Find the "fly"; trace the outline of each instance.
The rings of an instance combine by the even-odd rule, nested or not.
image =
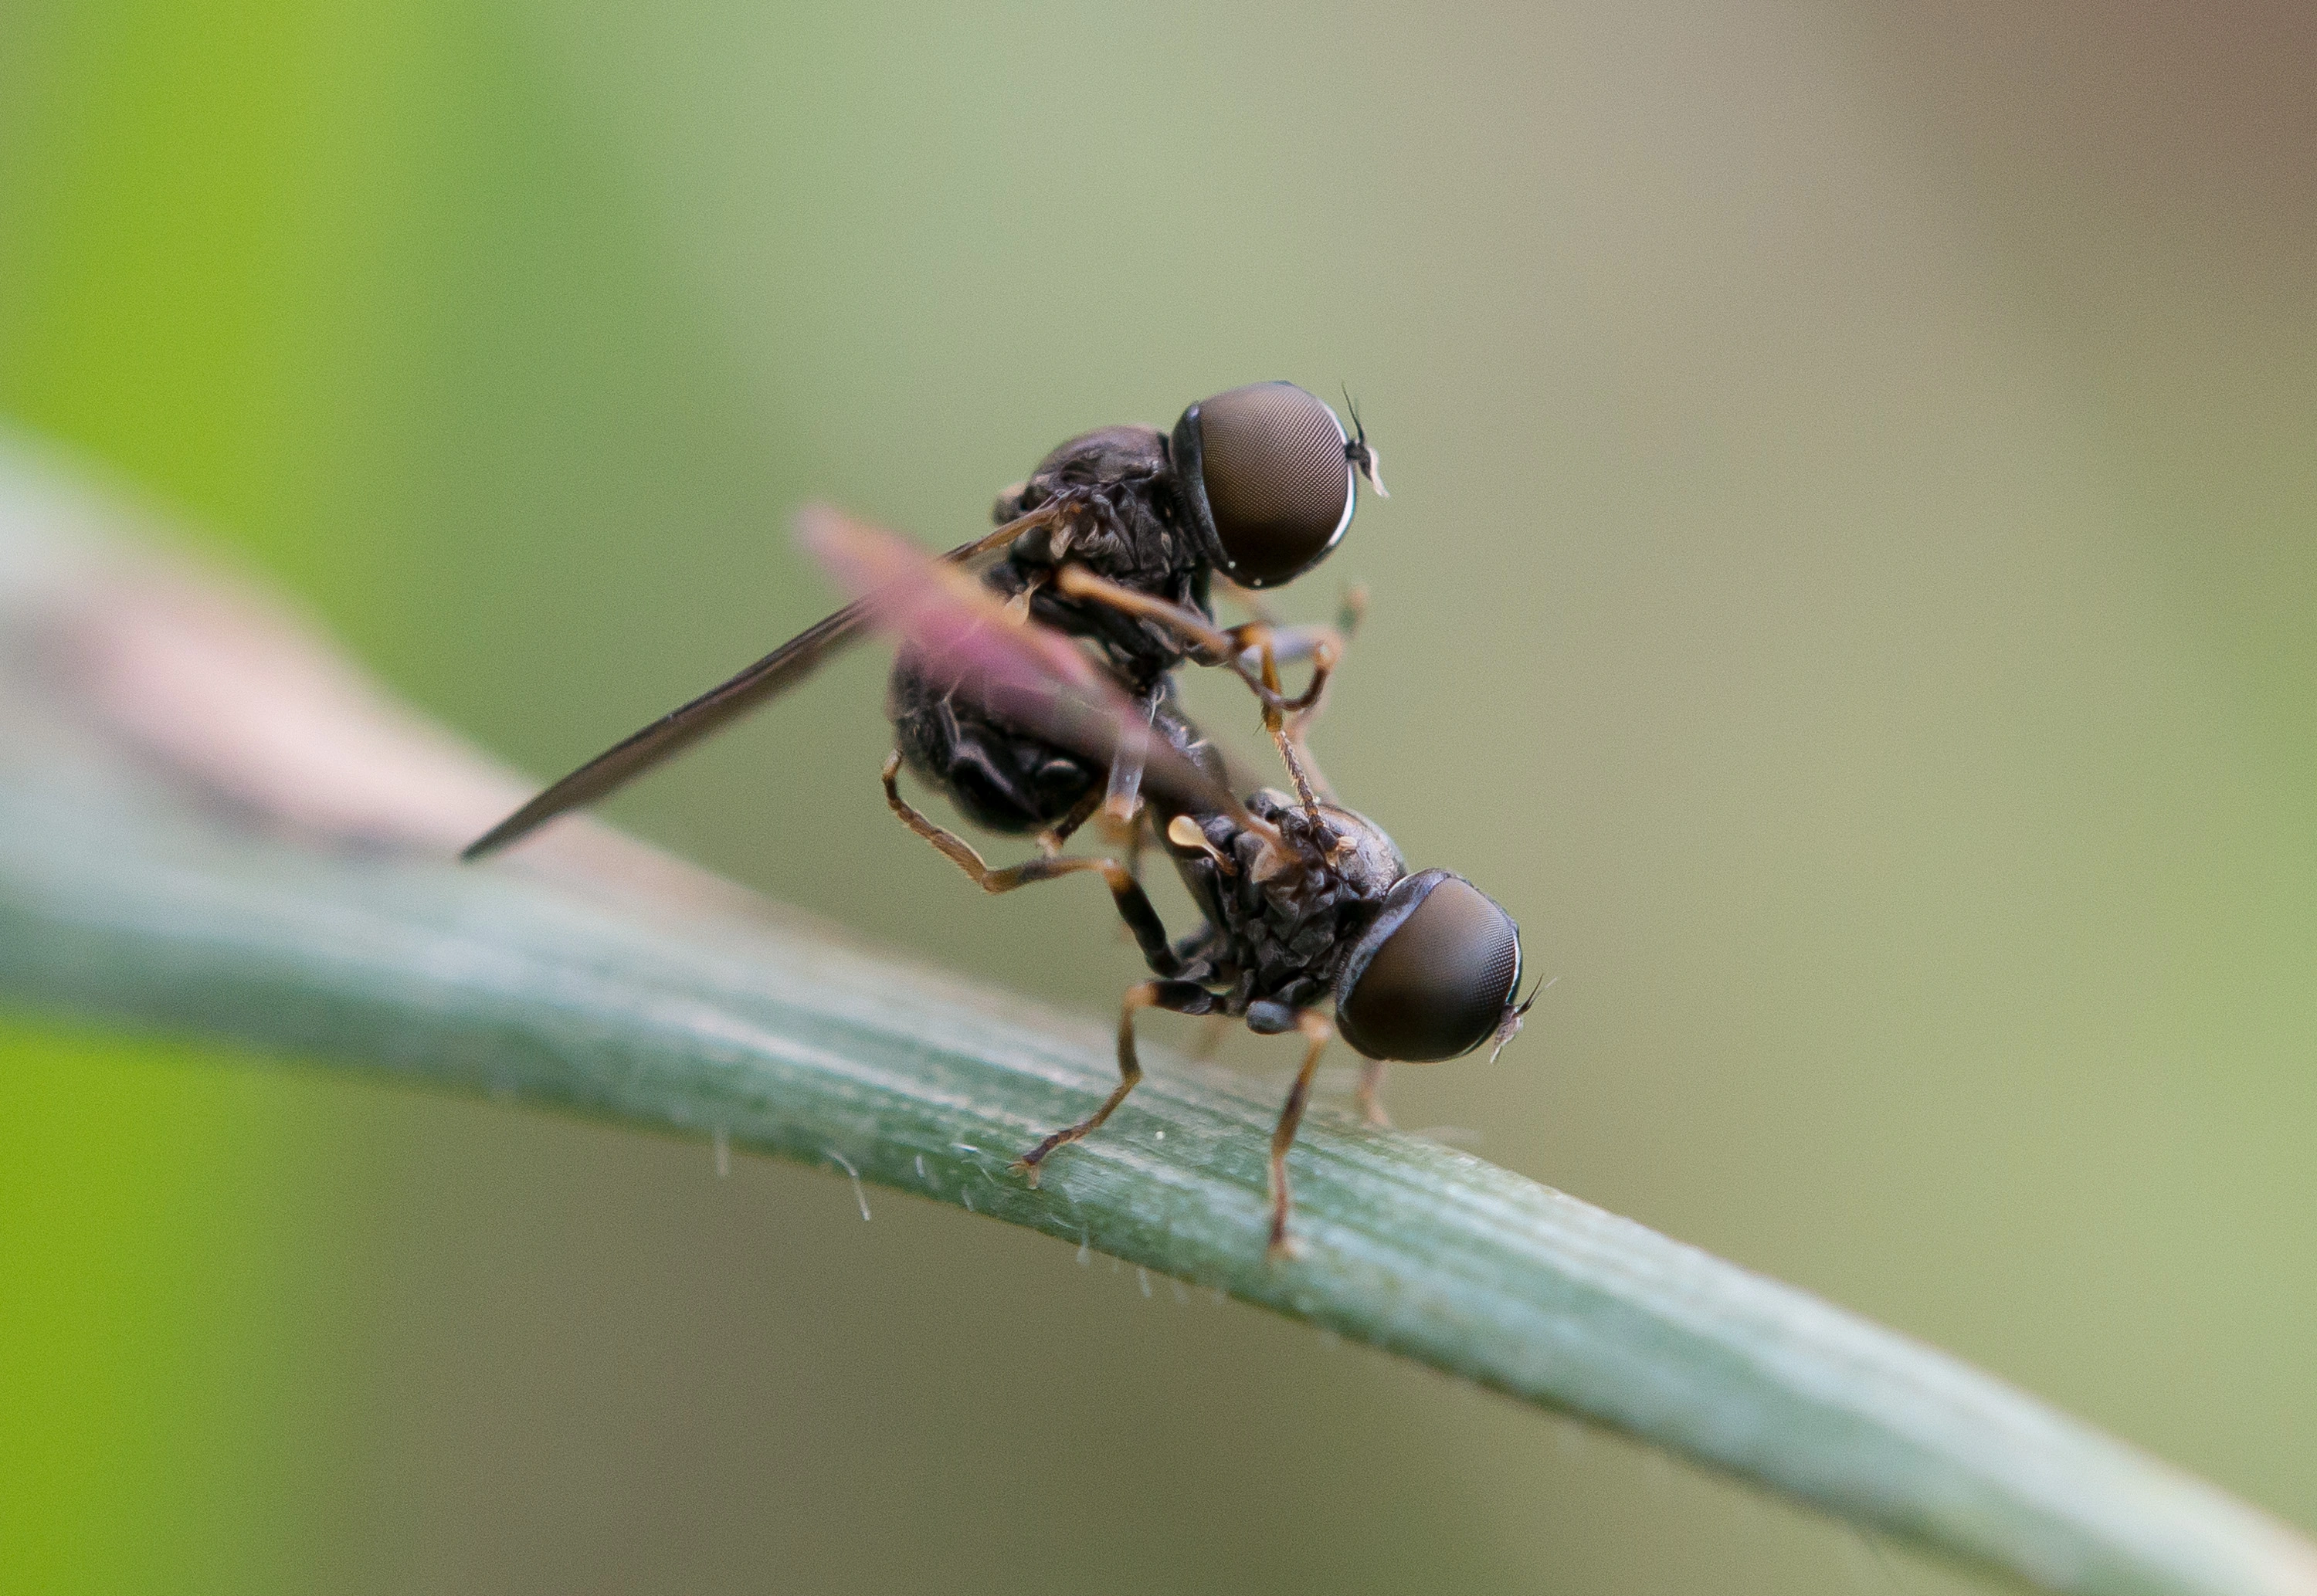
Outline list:
[[[1463,876],[1443,869],[1411,870],[1385,832],[1315,784],[1295,796],[1264,788],[1240,798],[1229,789],[1222,755],[1164,697],[1138,702],[1065,637],[1011,613],[981,586],[897,538],[828,512],[808,513],[801,531],[807,546],[857,594],[865,623],[896,634],[925,689],[992,714],[1101,765],[1132,758],[1145,773],[1145,822],[1160,839],[1203,922],[1183,939],[1172,941],[1134,871],[1113,858],[1050,855],[992,869],[967,842],[916,810],[898,789],[902,753],[890,755],[882,772],[888,803],[899,818],[990,893],[1087,871],[1101,874],[1152,976],[1125,992],[1117,1031],[1118,1084],[1093,1114],[1040,1140],[1012,1165],[1033,1186],[1055,1152],[1098,1130],[1141,1080],[1134,1016],[1144,1009],[1241,1019],[1257,1034],[1300,1034],[1305,1055],[1270,1141],[1268,1251],[1275,1259],[1292,1253],[1287,1161],[1325,1046],[1338,1035],[1365,1059],[1356,1102],[1370,1121],[1385,1124],[1379,1093],[1384,1064],[1438,1062],[1511,1039],[1532,1002],[1516,1002],[1522,965],[1518,927],[1503,908]],[[1140,613],[1195,638],[1196,616],[1165,617],[1146,606]]]
[[[1266,382],[1233,389],[1188,406],[1169,434],[1147,426],[1109,426],[1064,441],[993,506],[997,529],[942,556],[1044,627],[1087,644],[1123,691],[1148,703],[1164,694],[1166,679],[1188,657],[1230,666],[1256,684],[1275,738],[1290,759],[1285,718],[1318,700],[1335,646],[1328,629],[1237,628],[1223,658],[1210,658],[1172,627],[1117,601],[1148,601],[1212,621],[1211,584],[1217,575],[1248,590],[1277,586],[1321,561],[1349,529],[1362,477],[1382,495],[1379,459],[1356,421],[1349,432],[1326,402],[1289,382]],[[1094,761],[971,704],[928,692],[914,655],[905,649],[894,667],[890,700],[902,760],[979,825],[1006,834],[1041,833],[1054,848],[1109,798],[1114,811],[1131,811],[1140,772]],[[857,602],[817,623],[733,677],[651,723],[549,787],[463,851],[472,860],[505,847],[556,816],[599,799],[801,681],[863,633],[867,611]],[[1277,662],[1311,657],[1315,676],[1304,696],[1291,701],[1277,691]]]

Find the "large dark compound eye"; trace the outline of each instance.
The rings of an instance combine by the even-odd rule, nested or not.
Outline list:
[[[1460,876],[1436,869],[1408,878],[1391,890],[1377,920],[1357,944],[1337,983],[1337,1002],[1338,1030],[1354,1048],[1373,1058],[1431,1063],[1475,1049],[1505,1025],[1522,963],[1517,926],[1499,905]]]
[[[1284,380],[1239,388],[1192,406],[1173,432],[1174,460],[1194,516],[1212,537],[1214,562],[1234,581],[1251,588],[1284,583],[1321,559],[1347,529],[1355,505],[1352,442],[1331,407],[1307,391]]]

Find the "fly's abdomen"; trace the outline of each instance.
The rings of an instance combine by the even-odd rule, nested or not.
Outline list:
[[[913,775],[943,791],[963,815],[980,826],[1007,834],[1033,833],[1058,824],[1089,793],[1101,789],[1108,776],[1105,766],[1030,735],[989,712],[964,694],[947,691],[917,673],[905,653],[890,677],[890,707],[898,750]]]

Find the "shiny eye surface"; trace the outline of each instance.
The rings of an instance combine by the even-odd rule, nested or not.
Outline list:
[[[1175,457],[1195,516],[1203,519],[1215,541],[1216,562],[1231,579],[1251,588],[1284,583],[1324,557],[1347,528],[1356,504],[1350,440],[1332,408],[1309,392],[1284,380],[1241,387],[1192,406],[1178,423],[1174,434]]]
[[[1400,881],[1346,963],[1337,989],[1337,1028],[1347,1043],[1371,1057],[1408,1062],[1434,1062],[1467,1053],[1495,1034],[1509,1008],[1522,962],[1517,926],[1499,905],[1460,876],[1435,869]]]

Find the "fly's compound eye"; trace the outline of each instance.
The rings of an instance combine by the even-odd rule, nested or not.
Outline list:
[[[1468,1053],[1507,1026],[1522,960],[1517,926],[1499,905],[1459,875],[1434,869],[1408,878],[1392,887],[1376,921],[1356,944],[1337,984],[1337,1014],[1339,1032],[1356,1050],[1373,1058],[1407,1062],[1433,1062]]]
[[[1276,585],[1308,569],[1328,552],[1348,527],[1355,506],[1355,472],[1364,444],[1355,445],[1329,406],[1298,386],[1282,380],[1239,388],[1194,405],[1183,415],[1173,433],[1174,460],[1194,519],[1203,523],[1215,564],[1232,580],[1251,589]]]

